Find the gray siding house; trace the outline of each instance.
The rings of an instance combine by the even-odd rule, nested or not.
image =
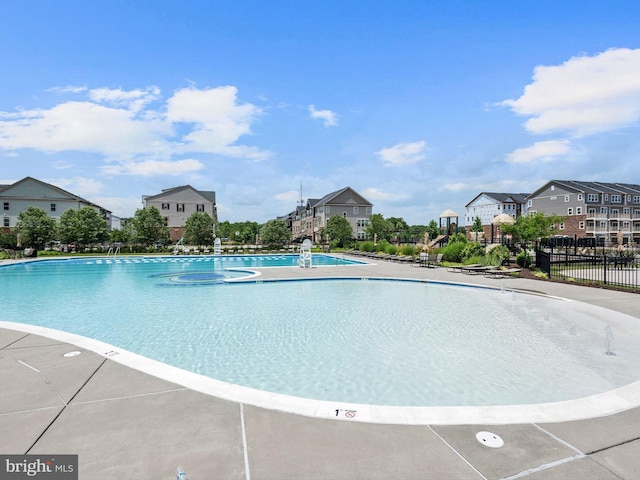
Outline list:
[[[183,235],[184,226],[188,217],[195,212],[201,212],[206,213],[210,216],[217,222],[217,211],[216,200],[214,191],[199,191],[189,185],[164,189],[160,194],[152,195],[146,195],[142,197],[143,207],[146,208],[156,207],[164,218],[166,224],[170,230],[170,237],[172,241],[178,241]]]
[[[98,211],[107,222],[108,229],[112,230],[112,212],[93,203],[77,195],[50,184],[31,177],[27,177],[9,185],[0,185],[0,212],[1,222],[0,226],[8,233],[17,223],[19,214],[32,206],[45,211],[51,217],[58,221],[63,213],[70,209],[78,210],[84,207],[91,207]]]
[[[542,212],[547,215],[554,214],[564,217],[564,222],[557,226],[560,234],[581,237],[592,237],[608,243],[616,243],[618,232],[622,234],[624,243],[631,242],[640,243],[640,185],[620,183],[588,182],[575,181],[552,180],[527,197],[527,212]]]
[[[303,205],[298,206],[295,211],[290,213],[292,235],[293,239],[309,238],[315,243],[322,241],[321,234],[331,216],[340,215],[347,219],[351,225],[356,239],[361,240],[366,239],[366,228],[371,218],[373,205],[361,195],[350,187],[345,187],[339,190],[332,192],[319,199],[310,199]]]

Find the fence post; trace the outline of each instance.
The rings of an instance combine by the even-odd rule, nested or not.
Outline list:
[[[607,262],[607,257],[604,253],[603,256],[603,282],[606,286],[607,282],[607,271],[608,267]]]

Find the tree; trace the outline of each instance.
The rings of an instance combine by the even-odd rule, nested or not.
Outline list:
[[[333,248],[340,248],[352,246],[354,236],[353,229],[348,220],[340,215],[333,215],[327,220],[327,224],[323,231],[323,235],[328,235],[330,240],[330,246]]]
[[[150,245],[157,242],[168,240],[168,227],[165,226],[165,221],[160,212],[156,207],[137,209],[131,221],[133,238],[130,240],[146,245]]]
[[[68,244],[70,243],[82,245],[89,245],[104,242],[109,239],[109,233],[106,220],[102,217],[98,211],[91,207],[86,206],[78,210],[72,209],[67,210],[61,215],[58,226],[58,239]]]
[[[366,228],[366,233],[369,239],[377,238],[378,241],[386,240],[388,241],[390,239],[391,231],[389,223],[385,220],[382,214],[372,214],[369,222]]]
[[[291,239],[291,233],[285,222],[281,220],[273,219],[265,223],[261,228],[260,233],[261,239],[263,244],[273,247],[281,247],[289,243]]]
[[[440,228],[437,222],[433,219],[429,222],[429,223],[426,229],[429,234],[430,239],[435,239],[439,234],[440,236]]]
[[[484,229],[481,220],[479,216],[475,217],[474,222],[471,228],[471,232],[475,232],[475,240],[477,243],[478,239],[478,233],[483,231]]]
[[[395,236],[399,242],[406,242],[409,237],[409,226],[403,218],[395,217],[391,217],[386,220],[391,234]]]
[[[54,219],[48,216],[45,211],[34,206],[30,206],[24,211],[19,213],[16,227],[20,236],[20,242],[23,247],[31,247],[37,249],[43,249],[46,244],[54,240],[56,235],[56,223]]]
[[[507,234],[511,234],[515,240],[524,242],[525,244],[538,239],[547,237],[555,233],[555,225],[564,221],[564,217],[556,215],[545,216],[544,212],[538,212],[527,215],[518,217],[514,224],[501,224],[500,226],[503,232]]]
[[[186,219],[184,230],[184,242],[193,245],[213,245],[213,234],[214,220],[207,212],[195,212]]]

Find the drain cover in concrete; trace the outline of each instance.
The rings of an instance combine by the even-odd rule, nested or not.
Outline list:
[[[476,435],[477,440],[482,444],[489,447],[494,448],[499,448],[503,446],[504,442],[501,437],[491,432],[483,431],[479,431]]]

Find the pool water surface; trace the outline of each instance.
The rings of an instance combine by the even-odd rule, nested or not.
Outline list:
[[[500,405],[554,402],[596,394],[637,381],[640,350],[633,331],[607,326],[613,312],[574,302],[495,289],[384,279],[333,279],[294,281],[227,282],[226,272],[196,258],[175,260],[163,261],[46,261],[0,267],[0,285],[5,299],[0,320],[43,326],[93,338],[168,364],[223,381],[267,391],[311,399],[383,405],[422,406]],[[180,283],[198,288],[159,288]]]

